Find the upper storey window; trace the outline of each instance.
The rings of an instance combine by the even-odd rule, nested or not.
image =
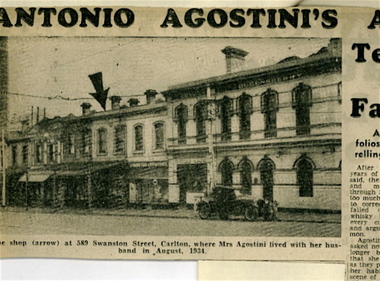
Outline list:
[[[205,142],[206,140],[206,128],[207,110],[207,106],[206,102],[198,102],[195,106],[194,112],[195,114],[196,128],[197,138],[197,142]]]
[[[163,122],[159,122],[154,124],[155,136],[155,149],[164,149],[164,124]]]
[[[135,151],[143,151],[144,147],[143,130],[143,126],[141,125],[136,125],[134,129],[135,137]]]
[[[238,99],[239,112],[240,130],[240,139],[249,139],[251,135],[251,114],[253,113],[252,102],[252,98],[251,96],[246,94],[247,93],[243,93]]]
[[[276,91],[269,89],[261,95],[261,111],[264,115],[264,121],[265,125],[264,132],[264,136],[265,138],[272,137],[276,137],[277,135],[277,112],[279,107],[278,94]]]
[[[114,153],[117,154],[124,154],[125,150],[125,131],[126,133],[125,126],[123,125],[119,125],[115,127],[114,136]]]
[[[220,102],[220,109],[221,129],[221,136],[222,140],[230,140],[231,138],[231,118],[233,110],[232,106],[233,104],[232,99],[229,98],[225,96]]]
[[[82,146],[81,147],[81,151],[82,155],[90,155],[91,153],[92,134],[92,133],[90,129],[84,129],[81,133],[81,142]]]
[[[186,143],[186,137],[187,135],[186,128],[188,117],[188,107],[182,104],[178,106],[175,111],[175,115],[177,119],[178,125],[177,123],[178,142],[179,143]]]
[[[22,163],[25,165],[29,164],[28,163],[29,152],[28,145],[23,145],[22,148]]]
[[[106,153],[107,153],[107,130],[103,128],[100,128],[98,131],[98,152],[103,154]]]
[[[296,135],[305,135],[310,134],[310,108],[312,105],[312,89],[310,86],[300,83],[297,87],[293,89],[292,94],[292,105],[296,112]]]

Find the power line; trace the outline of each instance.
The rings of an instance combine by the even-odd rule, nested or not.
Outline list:
[[[60,95],[52,96],[44,96],[28,94],[13,92],[8,92],[5,94],[10,95],[19,96],[23,96],[27,97],[44,99],[49,100],[61,100],[68,101],[87,100],[91,100],[94,98],[90,96],[88,97],[75,98],[65,97],[64,97]],[[141,95],[119,95],[117,96],[124,97],[143,97],[143,95],[139,94]]]

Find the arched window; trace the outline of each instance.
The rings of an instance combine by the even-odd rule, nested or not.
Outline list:
[[[313,197],[313,173],[315,166],[312,160],[305,155],[302,155],[301,157],[297,159],[293,166],[296,170],[297,176],[297,184],[299,188],[299,196],[302,197]]]
[[[310,134],[310,108],[312,105],[312,89],[310,86],[300,83],[297,87],[293,89],[292,94],[292,105],[296,112],[296,135],[303,135]]]
[[[263,197],[269,199],[269,200],[273,200],[273,189],[274,183],[273,176],[273,172],[275,168],[275,164],[274,163],[271,159],[266,156],[258,163],[258,168],[260,171],[260,180],[263,187]]]
[[[187,134],[186,132],[186,128],[188,117],[188,110],[187,106],[186,106],[181,103],[176,109],[175,111],[175,115],[178,123],[177,125],[178,139],[178,143],[181,144],[186,143],[186,138]]]
[[[220,164],[219,169],[221,173],[222,177],[222,181],[221,184],[227,186],[232,186],[233,182],[233,172],[234,166],[232,162],[226,158]]]
[[[240,139],[249,139],[251,135],[251,114],[253,113],[252,106],[252,98],[251,96],[246,94],[247,93],[243,93],[238,99],[239,111],[240,131]]]
[[[300,156],[302,157],[297,160],[296,159],[295,165],[297,176],[297,184],[299,187],[299,196],[302,197],[313,197],[313,171],[314,167],[313,163],[310,159],[305,156]]]
[[[196,122],[197,142],[205,142],[206,140],[206,128],[207,108],[207,103],[202,101],[197,103],[194,107],[195,119]]]
[[[125,129],[125,125],[118,125],[115,127],[114,136],[114,150],[115,154],[124,154],[125,152],[125,141],[126,137],[125,135],[126,131]]]
[[[141,125],[137,125],[134,127],[135,139],[135,151],[143,151],[144,147],[143,130],[143,126]]]
[[[221,136],[222,140],[230,140],[231,138],[231,118],[233,110],[232,105],[232,99],[226,96],[225,95],[221,101],[220,99],[220,109],[221,129]]]
[[[155,136],[155,149],[164,149],[164,124],[163,122],[159,122],[154,124]]]
[[[265,138],[270,137],[276,137],[277,135],[277,112],[279,107],[278,94],[276,91],[269,89],[261,95],[261,111],[264,115],[265,130],[264,135]]]
[[[107,130],[105,128],[102,128],[98,129],[98,153],[107,153]]]
[[[242,161],[239,163],[240,173],[240,181],[243,188],[247,194],[250,194],[251,193],[252,181],[252,176],[253,166],[251,162],[251,161],[248,160],[247,157],[243,157]]]

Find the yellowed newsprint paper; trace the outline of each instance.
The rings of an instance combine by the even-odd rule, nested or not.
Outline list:
[[[105,259],[325,261],[346,264],[346,280],[380,280],[380,178],[379,174],[380,142],[380,76],[380,10],[361,8],[308,7],[286,8],[211,8],[71,7],[38,7],[0,8],[1,203],[0,216],[0,254],[2,258],[33,257]]]

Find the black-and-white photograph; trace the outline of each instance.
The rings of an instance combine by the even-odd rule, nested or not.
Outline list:
[[[0,84],[2,113],[1,150],[1,200],[0,221],[2,234],[55,234],[168,236],[311,237],[341,237],[341,159],[342,43],[340,38],[257,38],[127,37],[0,37]]]

